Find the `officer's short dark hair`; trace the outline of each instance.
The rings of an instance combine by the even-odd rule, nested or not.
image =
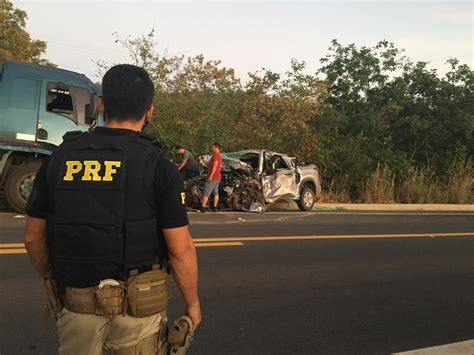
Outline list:
[[[184,147],[180,145],[176,145],[175,149],[177,150],[184,149]]]
[[[213,146],[217,147],[220,151],[221,150],[221,146],[218,142],[214,142],[210,145]]]
[[[110,68],[103,77],[102,86],[102,91],[106,117],[122,121],[128,120],[139,121],[143,116],[151,104],[154,93],[154,86],[147,72],[143,68],[132,65],[122,64]]]

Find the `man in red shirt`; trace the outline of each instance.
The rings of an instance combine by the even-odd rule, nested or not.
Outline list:
[[[213,193],[213,204],[212,211],[216,211],[218,206],[219,198],[218,192],[219,188],[219,184],[221,179],[221,164],[222,166],[221,148],[220,143],[214,142],[211,146],[212,157],[209,162],[208,166],[208,170],[207,179],[204,187],[202,203],[200,211],[205,213],[209,198]]]

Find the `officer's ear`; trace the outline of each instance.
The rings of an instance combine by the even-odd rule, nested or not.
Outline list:
[[[145,121],[150,121],[152,118],[154,110],[154,105],[152,105],[154,104],[150,105],[145,114]]]

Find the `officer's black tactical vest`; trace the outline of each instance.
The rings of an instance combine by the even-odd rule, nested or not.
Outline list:
[[[53,276],[62,286],[81,287],[88,287],[97,285],[99,281],[108,278],[125,279],[130,269],[146,269],[157,262],[164,263],[167,258],[166,246],[157,221],[158,212],[154,197],[154,176],[157,159],[160,155],[159,144],[148,136],[139,133],[121,136],[113,136],[73,132],[64,136],[64,142],[55,152],[51,159],[48,170],[48,188],[52,205],[52,214],[48,221],[48,239],[53,268]]]

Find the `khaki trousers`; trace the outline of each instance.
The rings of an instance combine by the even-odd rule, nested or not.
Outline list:
[[[82,314],[71,312],[64,307],[58,316],[57,325],[59,340],[59,355],[103,355],[105,350],[111,350],[111,353],[116,354],[150,355],[155,354],[158,346],[157,342],[143,342],[143,340],[152,337],[157,338],[162,327],[163,322],[167,322],[165,313],[143,318],[138,318],[127,315],[123,316],[119,315],[110,320],[103,316],[99,316],[91,314]]]

